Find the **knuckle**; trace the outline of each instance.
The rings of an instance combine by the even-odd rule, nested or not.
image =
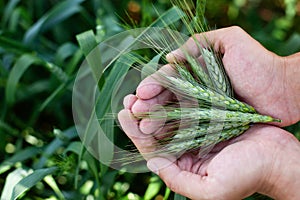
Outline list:
[[[228,28],[229,31],[234,33],[241,34],[245,31],[240,27],[238,26],[232,26]]]

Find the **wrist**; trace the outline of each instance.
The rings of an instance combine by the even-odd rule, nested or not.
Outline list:
[[[291,134],[284,130],[280,129],[274,136],[278,138],[276,144],[276,148],[272,150],[272,161],[268,165],[268,172],[264,178],[263,182],[263,186],[259,192],[263,194],[267,195],[275,199],[282,200],[288,199],[291,200],[295,199],[300,199],[300,144],[298,140]]]
[[[299,94],[300,88],[300,65],[299,67],[300,59],[300,53],[297,53],[290,56],[285,57],[283,58],[284,62],[283,66],[285,73],[284,71],[285,78],[284,76],[285,81],[286,97],[290,99],[289,103],[291,106],[290,113],[291,111],[292,120],[294,124],[300,120],[300,92]]]

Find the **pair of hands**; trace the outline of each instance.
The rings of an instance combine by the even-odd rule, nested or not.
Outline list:
[[[268,195],[277,199],[293,199],[300,198],[300,192],[298,188],[300,184],[300,146],[298,140],[291,134],[275,126],[267,125],[255,125],[244,134],[222,145],[218,145],[206,156],[200,159],[192,153],[186,153],[174,162],[162,157],[155,157],[148,160],[147,165],[149,169],[159,175],[169,188],[175,192],[183,195],[192,199],[242,199],[256,192]],[[299,91],[295,90],[298,86],[290,85],[293,75],[288,68],[289,64],[296,63],[294,58],[285,58],[275,55],[264,48],[239,27],[230,27],[205,33],[205,37],[214,44],[214,49],[222,53],[224,66],[237,96],[243,101],[255,107],[258,112],[277,118],[282,119],[282,123],[275,125],[286,126],[295,123],[300,119]],[[154,78],[150,76],[142,81],[138,87],[135,95],[128,95],[124,100],[124,108],[119,114],[119,121],[124,131],[134,143],[141,153],[146,153],[150,150],[143,147],[155,144],[160,132],[154,122],[143,120],[139,121],[134,117],[135,113],[147,111],[156,104],[163,104],[171,98],[171,93],[163,88]],[[200,55],[194,39],[190,38],[183,47],[192,55]],[[183,52],[179,48],[166,57],[170,63],[184,58]],[[200,34],[195,37],[201,42],[204,36]],[[167,65],[162,68],[167,71],[171,66]]]

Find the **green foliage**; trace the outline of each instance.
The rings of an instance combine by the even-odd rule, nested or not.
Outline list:
[[[24,192],[32,187],[48,175],[52,174],[58,169],[56,168],[39,169],[32,172],[29,172],[21,168],[20,168],[13,172],[19,172],[17,173],[10,173],[8,177],[2,193],[1,199],[7,199],[14,200],[21,196]]]
[[[92,0],[37,1],[3,0],[0,4],[1,25],[0,36],[0,142],[0,183],[1,199],[87,199],[170,199],[174,197],[157,177],[149,173],[137,175],[114,170],[106,167],[98,162],[83,146],[76,131],[71,110],[73,82],[82,61],[93,49],[100,42],[120,32],[129,27],[163,26],[177,22],[184,15],[175,7],[171,8],[170,2],[163,0],[153,1],[154,7],[149,0],[126,1]],[[265,1],[259,0],[255,1],[229,0],[205,1],[199,0],[202,4],[206,3],[206,20],[211,26],[222,27],[234,24],[239,25],[271,50],[281,55],[288,55],[300,50],[300,29],[298,25],[300,21],[300,13],[295,9],[300,6],[297,0],[273,1],[269,0]],[[116,77],[122,77],[129,69],[122,67],[121,71],[116,67],[106,71],[106,77],[102,77],[99,81],[99,88],[102,96],[110,92],[109,88],[116,84]],[[103,105],[98,105],[96,115],[100,118],[111,111],[107,108],[112,94],[108,94]],[[88,62],[92,67],[96,75],[104,70],[98,65],[100,60],[91,60],[87,57]],[[104,120],[101,125],[115,133],[119,132],[110,121]],[[299,124],[288,128],[294,134],[300,139]],[[112,133],[109,139],[122,144],[122,139],[115,138]],[[149,63],[158,63],[162,55],[159,55]],[[199,17],[205,10],[200,6],[201,10],[197,9]],[[151,58],[150,54],[146,52],[143,56]],[[94,49],[93,53],[103,55]],[[175,199],[183,199],[175,194]],[[147,66],[151,69],[151,64]],[[128,59],[133,57],[122,58]]]

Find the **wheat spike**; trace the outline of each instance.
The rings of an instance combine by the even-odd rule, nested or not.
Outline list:
[[[221,94],[229,96],[232,96],[231,91],[232,91],[231,86],[231,85],[227,79],[226,75],[225,74],[224,69],[221,69],[221,67],[217,59],[216,53],[212,52],[205,48],[202,49],[202,54],[204,61],[205,61],[207,70],[212,81],[213,89]]]
[[[191,128],[180,129],[175,132],[175,134],[172,139],[178,141],[193,139],[209,134],[211,134],[222,131],[223,130],[238,128],[239,127],[248,125],[248,123],[244,123],[238,122],[240,123],[227,122],[223,122],[225,123],[202,123],[196,126],[190,127]]]
[[[279,122],[280,120],[272,118],[273,117],[258,114],[256,113],[248,113],[240,112],[236,111],[222,110],[215,108],[186,108],[181,107],[181,108],[169,106],[165,106],[163,111],[159,111],[159,110],[154,113],[149,113],[149,116],[153,118],[160,119],[160,118],[170,120],[168,121],[175,120],[179,120],[177,121],[183,120],[192,124],[196,122],[217,122],[221,123],[225,122],[240,123],[262,123]],[[147,117],[145,115],[141,117]]]
[[[184,96],[188,96],[199,100],[211,105],[230,110],[243,112],[254,113],[256,112],[254,108],[248,104],[244,103],[232,98],[225,95],[220,94],[208,88],[203,87],[199,83],[198,85],[194,85],[189,82],[183,80],[179,78],[172,77],[168,77],[166,78],[170,81],[169,83],[170,89],[174,91],[174,93],[178,93]]]
[[[183,140],[179,142],[173,142],[173,141],[168,144],[164,147],[165,151],[170,153],[176,155],[193,150],[207,147],[232,138],[238,136],[243,133],[247,130],[249,129],[249,125],[244,125],[246,126],[237,127],[239,128],[226,129],[214,134],[206,134],[201,137],[191,140],[192,139],[187,140]]]

